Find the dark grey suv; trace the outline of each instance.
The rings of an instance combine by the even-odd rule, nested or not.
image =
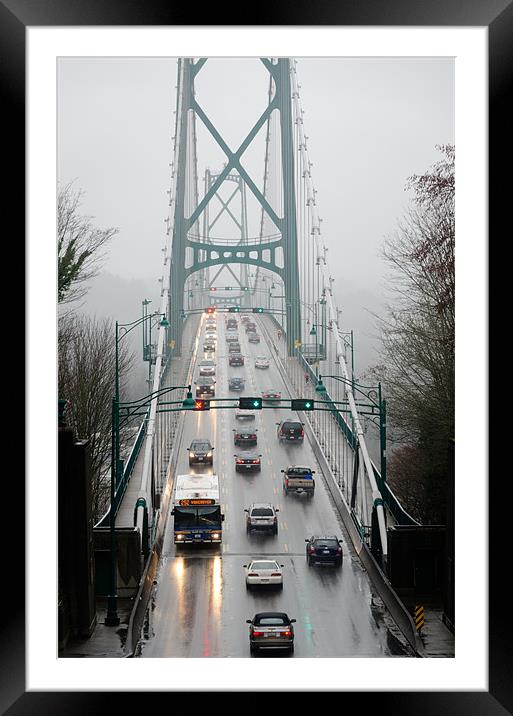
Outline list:
[[[329,535],[321,536],[317,535],[305,540],[307,544],[306,551],[307,562],[309,566],[318,563],[331,563],[341,567],[343,559],[342,541],[337,537],[333,535]]]

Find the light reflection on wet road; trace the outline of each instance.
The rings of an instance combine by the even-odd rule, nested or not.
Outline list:
[[[262,454],[261,473],[235,473],[232,429],[236,424],[233,410],[220,410],[186,415],[177,474],[195,470],[188,465],[186,448],[194,437],[209,437],[216,448],[213,471],[220,475],[225,517],[222,546],[194,548],[174,545],[172,531],[173,519],[169,519],[155,592],[150,602],[145,631],[137,652],[141,657],[249,657],[247,618],[260,611],[284,611],[297,619],[294,657],[378,657],[411,656],[377,596],[373,594],[366,573],[352,551],[342,523],[334,507],[309,444],[298,445],[278,444],[275,423],[289,412],[272,408],[257,414],[258,452]],[[248,344],[243,326],[239,328],[246,366],[229,368],[223,314],[218,319],[216,394],[220,397],[239,394],[228,392],[228,376],[239,375],[246,378],[245,395],[258,395],[267,387],[282,389],[282,397],[288,397],[270,350],[263,341],[258,345]],[[282,591],[246,590],[244,566],[252,557],[273,556],[284,566],[284,586]],[[308,567],[305,556],[305,538],[316,533],[336,534],[344,540],[344,562],[341,569],[323,565]],[[244,506],[261,501],[268,501],[280,507],[278,536],[246,535]],[[318,471],[314,498],[283,494],[280,469],[294,463],[311,465]],[[266,370],[254,369],[254,358],[257,354],[271,357],[271,367]]]

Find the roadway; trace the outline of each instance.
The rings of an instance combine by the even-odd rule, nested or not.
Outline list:
[[[233,454],[241,449],[234,446],[232,429],[237,425],[233,410],[226,409],[186,414],[176,474],[211,468],[189,468],[187,447],[195,436],[209,438],[215,447],[213,471],[220,475],[224,515],[222,546],[208,547],[176,547],[173,540],[173,518],[169,518],[155,590],[150,601],[143,637],[135,653],[142,657],[250,657],[246,619],[261,611],[284,611],[297,619],[294,657],[378,657],[413,656],[368,580],[367,574],[352,550],[348,537],[332,501],[307,439],[302,445],[279,444],[276,435],[276,421],[293,414],[287,409],[272,408],[256,412],[258,443],[256,451],[261,454],[262,470],[258,473],[236,473]],[[245,357],[245,367],[229,367],[228,346],[225,340],[224,313],[217,313],[216,397],[238,397],[240,393],[228,392],[228,377],[241,375],[247,381],[242,395],[257,396],[266,388],[277,388],[285,399],[289,396],[263,334],[259,345],[248,343],[244,328],[238,316],[241,349]],[[285,566],[283,591],[246,590],[244,565],[253,557],[272,556]],[[343,541],[343,565],[341,569],[326,565],[308,567],[305,555],[305,538],[315,534],[337,534]],[[244,508],[259,501],[270,502],[280,508],[278,536],[246,534]],[[283,494],[281,469],[293,463],[311,465],[316,471],[316,489],[314,497]],[[254,369],[254,358],[264,354],[271,360],[269,369]],[[203,337],[205,316],[200,327]],[[207,356],[200,352],[197,361]]]

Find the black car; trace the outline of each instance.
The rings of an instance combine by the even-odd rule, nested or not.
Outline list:
[[[288,650],[291,655],[294,650],[294,632],[293,623],[297,622],[295,618],[290,619],[286,613],[276,612],[263,612],[257,614],[251,619],[245,620],[249,625],[249,633],[250,653],[254,654],[261,649],[281,649]]]
[[[248,342],[253,343],[260,343],[260,337],[258,334],[251,332],[249,332],[248,337]]]
[[[285,419],[278,423],[277,424],[277,436],[280,442],[284,441],[302,443],[304,440],[304,433],[303,424],[299,421],[291,419]]]
[[[257,446],[257,430],[245,430],[237,428],[238,429],[233,429],[234,435],[234,444],[244,446]]]
[[[239,343],[239,334],[236,332],[227,332],[226,337],[226,343],[230,344],[231,343]]]
[[[189,465],[198,464],[213,464],[213,447],[210,441],[211,440],[198,438],[193,440],[187,449],[189,452]]]
[[[249,322],[245,324],[246,335],[247,334],[252,332],[256,333],[256,324],[252,322]]]
[[[229,390],[236,391],[240,391],[244,390],[245,386],[245,382],[243,378],[241,377],[233,377],[229,379],[229,385],[228,383]]]
[[[244,366],[244,357],[242,354],[238,353],[231,353],[229,356],[229,365],[232,366]]]
[[[232,342],[230,343],[229,344],[229,354],[238,353],[240,353],[241,349],[240,343],[236,342]]]
[[[232,318],[231,318],[226,321],[226,328],[229,329],[237,329],[238,327],[238,323],[236,319]]]
[[[309,566],[316,563],[332,563],[336,566],[341,566],[343,559],[342,541],[338,537],[331,535],[321,536],[317,535],[304,540],[307,544],[306,549],[306,553],[307,561]]]
[[[196,384],[196,398],[209,398],[215,396],[215,381],[211,378],[207,376],[200,378]]]
[[[235,466],[236,472],[259,471],[261,470],[261,454],[251,453],[237,454],[234,455],[235,461]]]

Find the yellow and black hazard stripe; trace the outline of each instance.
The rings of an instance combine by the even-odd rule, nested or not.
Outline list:
[[[415,623],[417,631],[420,632],[424,625],[425,619],[424,606],[420,605],[415,606],[414,615]]]

